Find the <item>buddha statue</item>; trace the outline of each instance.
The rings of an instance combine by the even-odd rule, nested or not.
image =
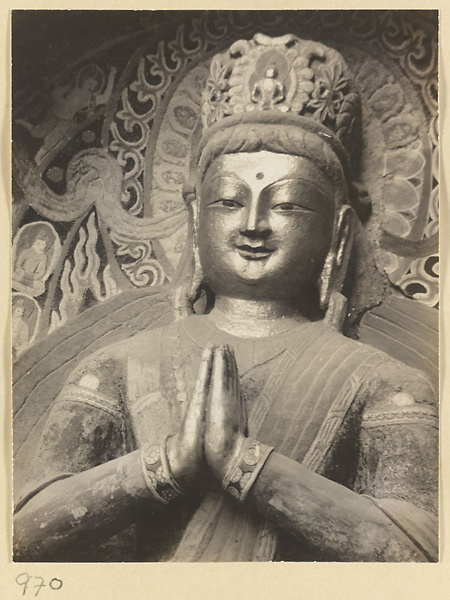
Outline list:
[[[78,365],[54,403],[33,458],[33,479],[16,505],[15,560],[248,561],[337,561],[432,562],[437,560],[436,494],[438,461],[436,400],[424,375],[376,349],[342,335],[351,288],[348,275],[353,259],[355,234],[366,209],[355,186],[360,127],[359,98],[341,54],[329,47],[289,35],[274,39],[258,33],[252,40],[240,40],[212,60],[211,77],[203,96],[203,130],[193,173],[184,191],[190,217],[189,250],[174,295],[174,322],[101,350]]]

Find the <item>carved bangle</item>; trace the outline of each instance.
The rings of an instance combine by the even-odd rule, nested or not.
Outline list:
[[[225,490],[236,498],[243,502],[270,454],[273,450],[273,447],[267,446],[251,438],[247,438],[237,458],[229,469],[222,482],[222,486]]]
[[[142,449],[142,459],[144,470],[144,475],[148,486],[153,496],[164,504],[167,504],[184,493],[182,489],[175,480],[171,471],[168,459],[166,446],[169,435],[160,444],[148,445]]]

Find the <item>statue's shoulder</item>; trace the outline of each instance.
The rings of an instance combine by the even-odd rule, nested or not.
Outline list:
[[[411,407],[429,407],[432,411],[436,410],[437,401],[435,391],[431,382],[424,372],[367,343],[349,338],[337,332],[329,330],[325,332],[320,341],[325,351],[322,359],[327,361],[328,355],[343,359],[338,363],[338,368],[347,371],[349,377],[359,378],[361,386],[366,397],[366,410],[399,411],[404,411]]]
[[[419,422],[437,419],[438,403],[436,392],[429,378],[423,371],[405,363],[391,355],[366,343],[350,340],[349,347],[359,348],[365,353],[369,352],[367,362],[366,378],[364,385],[366,397],[364,419],[365,426],[371,424],[375,425],[394,420]]]
[[[324,321],[315,323],[313,327],[309,331],[309,345],[313,353],[320,349],[320,362],[331,361],[339,370],[353,370],[357,368],[363,371],[365,364],[370,371],[377,367],[378,364],[389,359],[387,354],[370,345],[346,336],[346,335],[329,327]]]
[[[170,326],[164,326],[160,328],[144,330],[126,339],[105,346],[83,358],[71,373],[66,383],[82,385],[86,381],[97,381],[103,386],[109,387],[120,384],[127,379],[130,363],[138,363],[151,367],[159,362],[161,341],[167,336]]]

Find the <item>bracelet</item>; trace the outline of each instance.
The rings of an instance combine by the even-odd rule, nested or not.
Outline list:
[[[222,482],[223,489],[242,502],[243,502],[270,454],[274,448],[263,444],[250,438],[247,438],[237,458],[229,469]]]
[[[161,444],[148,445],[143,448],[141,454],[145,480],[153,496],[165,505],[185,493],[175,480],[171,471],[167,455],[167,441],[170,436],[166,436]]]

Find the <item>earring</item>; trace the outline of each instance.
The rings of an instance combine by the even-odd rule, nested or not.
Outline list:
[[[320,277],[319,288],[320,305],[325,314],[324,321],[332,330],[342,332],[346,314],[347,304],[347,300],[344,295],[340,293],[340,286],[338,282],[334,281],[337,267],[335,253],[330,253],[327,258]]]
[[[190,205],[192,220],[192,241],[193,263],[193,272],[190,291],[189,289],[189,298],[192,304],[196,301],[198,294],[203,282],[203,272],[200,261],[198,245],[198,205],[195,199]]]
[[[342,331],[347,309],[347,300],[341,292],[347,270],[353,239],[353,229],[352,225],[353,211],[348,205],[341,209],[332,242],[330,251],[327,257],[319,279],[320,305],[321,309],[325,312],[324,322],[332,329],[336,331]]]
[[[324,319],[324,323],[328,325],[333,331],[337,331],[342,333],[348,304],[347,298],[339,292],[336,291],[331,293]]]
[[[326,258],[319,280],[319,300],[321,309],[325,312],[328,307],[331,293],[331,284],[332,274],[334,269],[335,257],[334,253],[331,250]]]
[[[194,313],[193,305],[197,299],[201,287],[203,282],[203,274],[200,262],[197,241],[197,206],[195,200],[195,193],[191,192],[185,200],[188,208],[188,237],[186,246],[186,250],[179,264],[175,278],[178,283],[174,291],[173,304],[176,320],[180,320]]]

